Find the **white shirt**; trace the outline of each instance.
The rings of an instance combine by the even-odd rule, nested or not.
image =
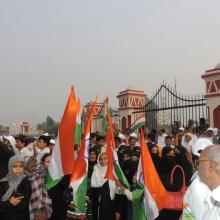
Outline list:
[[[19,153],[24,155],[24,157],[30,157],[34,155],[33,149],[27,148],[29,147],[23,147],[25,148],[21,149]]]
[[[190,185],[184,196],[183,201],[183,212],[182,219],[185,220],[191,219],[194,220],[202,220],[204,215],[208,209],[208,207],[207,198],[210,197],[211,191],[206,184],[201,181],[198,175],[197,176]],[[208,218],[205,220],[212,220],[214,219]]]
[[[161,148],[165,147],[165,137],[168,135],[165,133],[161,134],[163,135],[158,135],[157,143]]]
[[[186,143],[184,139],[182,139],[181,144],[184,148],[186,148],[188,152],[191,152],[192,151],[192,147],[193,143],[192,141],[187,142]]]
[[[220,220],[220,186],[217,187],[217,188],[212,191],[210,196],[211,197],[207,198],[207,202],[209,207],[207,211],[205,213],[202,219],[203,220]]]
[[[37,165],[39,165],[44,154],[49,153],[50,153],[50,149],[47,147],[42,150],[41,150],[37,147],[36,149],[38,153],[36,157],[37,163]]]
[[[192,136],[192,141],[194,145],[197,140],[199,138],[194,134]]]

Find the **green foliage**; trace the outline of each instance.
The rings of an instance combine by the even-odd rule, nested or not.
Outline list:
[[[59,127],[59,123],[54,121],[52,118],[53,117],[47,116],[46,119],[46,121],[38,124],[37,127],[39,129],[44,131],[42,132],[44,132],[55,135],[56,136],[57,136]]]
[[[9,133],[9,127],[8,127],[1,125],[0,126],[0,135],[8,135]]]

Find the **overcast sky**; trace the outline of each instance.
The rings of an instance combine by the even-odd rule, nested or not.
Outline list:
[[[176,77],[178,91],[185,94],[204,93],[204,83],[200,76],[208,69],[212,69],[220,60],[220,0],[209,1],[205,0],[98,0],[39,0],[35,1],[25,0],[14,1],[8,0],[0,0],[0,7],[0,107],[0,124],[6,125],[13,122],[20,122],[24,120],[32,122],[41,122],[49,115],[58,120],[62,114],[68,97],[71,85],[73,84],[77,95],[84,104],[90,101],[98,94],[101,101],[109,94],[111,104],[117,108],[116,95],[130,85],[145,91],[150,97],[164,79],[168,84],[173,85]]]

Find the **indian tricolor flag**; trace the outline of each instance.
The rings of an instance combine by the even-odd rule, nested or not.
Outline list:
[[[81,116],[82,114],[80,101],[78,98],[77,104],[77,108],[76,121],[75,136],[74,140],[75,144],[80,144],[80,143],[82,136],[82,127]]]
[[[108,165],[106,173],[105,178],[111,180],[119,179],[121,183],[125,185],[128,189],[129,188],[129,184],[119,164],[117,153],[115,147],[115,142],[114,138],[112,122],[109,111],[107,109],[107,115],[108,127],[109,129],[107,134],[106,141],[107,146],[106,150],[108,157]]]
[[[170,202],[168,198],[168,194],[161,181],[156,170],[153,162],[145,142],[143,131],[141,130],[140,142],[141,150],[141,157],[140,157],[138,169],[137,176],[138,183],[144,187],[144,195],[143,202],[145,210],[145,216],[146,214],[148,220],[153,220],[158,217],[159,213],[159,211],[166,207],[166,204]]]
[[[131,130],[131,132],[133,132],[137,130],[137,129],[143,127],[141,126],[145,126],[145,115],[142,115],[138,117],[133,123],[130,128]]]
[[[70,184],[73,190],[73,204],[75,208],[75,212],[82,213],[86,212],[85,208],[86,196],[87,191],[88,165],[89,148],[90,132],[91,124],[97,100],[97,97],[91,108],[89,112],[89,115],[86,124],[82,140],[81,142],[79,151],[78,156],[74,164],[71,177]]]
[[[71,174],[73,169],[74,157],[74,136],[76,121],[76,116],[77,106],[73,87],[72,86],[71,91],[65,110],[60,124],[59,129],[57,140],[52,152],[51,160],[48,168],[48,172],[45,179],[45,185],[47,189],[49,189],[55,186],[64,175]]]

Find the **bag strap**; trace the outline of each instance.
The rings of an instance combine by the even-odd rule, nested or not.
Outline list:
[[[182,173],[183,183],[182,187],[186,187],[185,178],[185,173],[183,169],[180,165],[176,165],[172,170],[171,175],[170,183],[173,184],[173,176],[176,169],[177,168],[179,168],[180,169]]]

